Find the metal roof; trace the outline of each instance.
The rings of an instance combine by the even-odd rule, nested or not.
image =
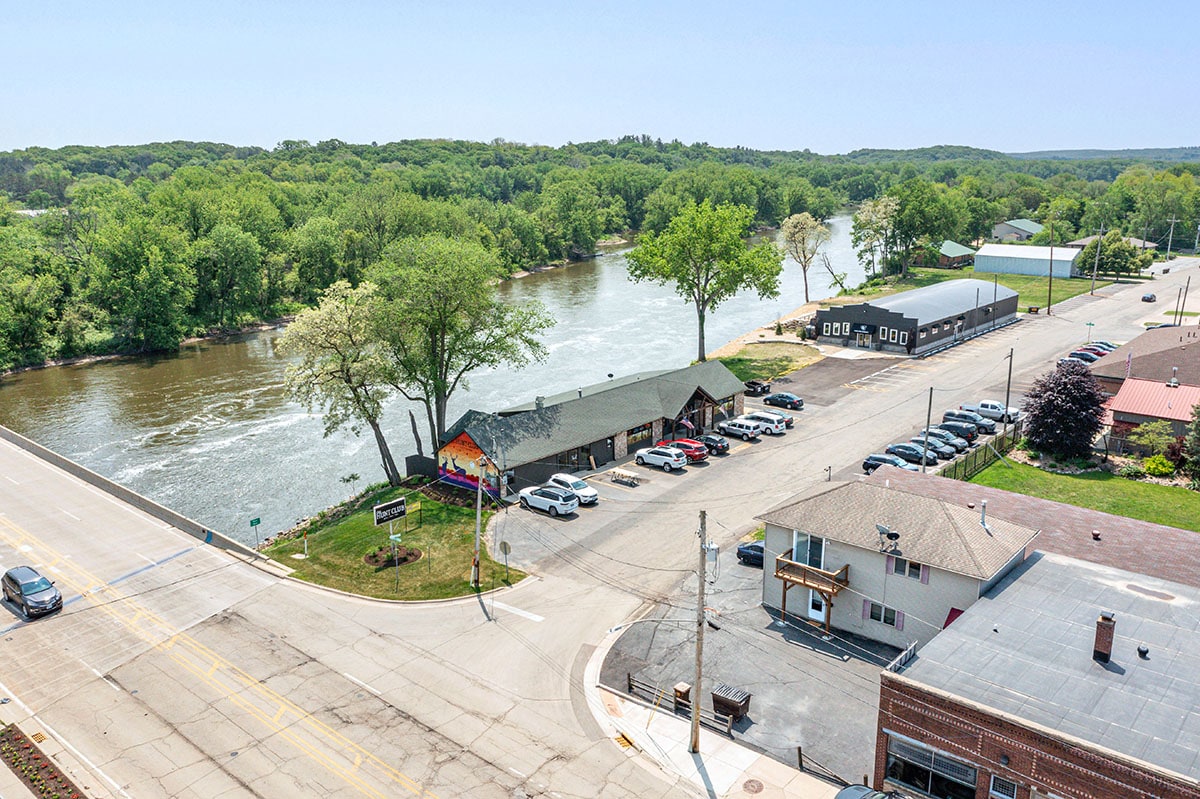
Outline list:
[[[1037,535],[1037,530],[1012,522],[988,517],[986,529],[978,510],[888,486],[858,481],[819,488],[787,504],[771,510],[755,518],[786,528],[800,530],[863,549],[881,552],[877,523],[901,532],[896,548],[885,553],[907,558],[939,568],[985,581],[996,574]]]
[[[974,254],[975,250],[950,240],[944,240],[939,250],[940,254],[949,258],[961,257]]]
[[[1154,418],[1187,422],[1191,420],[1194,407],[1200,403],[1200,386],[1180,385],[1173,387],[1162,381],[1131,378],[1123,381],[1118,392],[1112,400],[1109,407],[1113,414],[1121,413]]]
[[[1195,780],[1200,776],[1200,671],[1196,666],[1200,643],[1200,589],[1067,557],[1036,552],[920,650],[900,675],[907,680],[946,692],[1079,739],[1094,746]],[[1115,612],[1116,627],[1110,664],[1100,664],[1092,659],[1097,617],[1102,610]],[[1140,644],[1150,648],[1145,659],[1135,651]]]
[[[1008,220],[1003,223],[1026,232],[1032,235],[1041,232],[1045,226],[1031,220],[1023,218]]]
[[[1200,533],[1176,528],[939,476],[884,466],[862,480],[889,486],[964,506],[971,502],[977,506],[986,499],[988,517],[1012,521],[1041,530],[1036,542],[1039,549],[1118,568],[1123,568],[1200,587]],[[1099,541],[1093,537],[1093,530],[1100,535]]]
[[[868,301],[865,305],[888,310],[916,319],[922,324],[962,314],[975,309],[977,301],[980,308],[991,303],[994,295],[997,302],[1017,296],[1017,292],[1004,286],[976,279],[957,279],[942,282]]]
[[[1062,245],[1053,247],[1016,244],[1005,244],[989,243],[982,246],[976,253],[976,257],[987,256],[1049,261],[1053,250],[1053,260],[1057,263],[1072,263],[1080,256],[1081,250],[1076,248]]]

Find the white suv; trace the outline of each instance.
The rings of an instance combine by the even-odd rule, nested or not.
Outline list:
[[[757,421],[741,418],[719,421],[716,425],[717,430],[726,435],[739,437],[746,441],[757,439],[763,430],[763,426]]]
[[[739,416],[737,420],[749,421],[757,423],[761,425],[764,432],[769,435],[778,435],[786,432],[786,420],[780,415],[765,411],[756,411]]]
[[[687,458],[683,451],[665,446],[640,449],[635,454],[635,460],[637,464],[642,465],[648,464],[654,466],[658,466],[668,472],[674,469],[683,469],[687,464]]]
[[[572,475],[564,473],[557,473],[548,478],[547,485],[571,491],[577,496],[580,505],[588,505],[597,503],[599,498],[598,492],[584,481]]]

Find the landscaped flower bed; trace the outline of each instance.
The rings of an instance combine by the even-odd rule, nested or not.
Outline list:
[[[86,799],[84,795],[35,744],[14,725],[9,725],[0,731],[0,758],[37,796],[55,799]]]

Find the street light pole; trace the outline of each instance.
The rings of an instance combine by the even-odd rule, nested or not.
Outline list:
[[[1051,315],[1052,301],[1053,265],[1054,235],[1054,229],[1053,225],[1054,219],[1053,215],[1050,216],[1050,248],[1049,267],[1048,296],[1046,307],[1047,316]]]
[[[700,753],[700,721],[699,710],[701,699],[703,640],[705,625],[705,608],[706,562],[708,551],[706,535],[706,510],[700,510],[698,535],[700,540],[698,567],[698,589],[696,631],[695,672],[691,700],[691,729],[689,753]]]
[[[484,479],[487,460],[486,456],[481,456],[476,463],[479,473],[477,484],[476,509],[476,520],[474,542],[474,549],[471,573],[471,587],[478,591],[480,587],[480,554],[481,520],[482,488]]]
[[[1006,383],[1004,418],[1004,434],[1007,434],[1009,414],[1008,412],[1010,399],[1011,380],[1012,372],[1014,348],[1010,348],[1010,352],[1007,357],[1009,361],[1008,370],[1008,375]]]
[[[1096,253],[1091,280],[1091,286],[1089,294],[1094,295],[1094,291],[1100,255],[1100,250],[1104,233],[1104,225],[1102,223],[1098,232]]]

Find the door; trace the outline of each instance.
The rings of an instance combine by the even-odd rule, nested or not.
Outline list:
[[[794,530],[793,539],[793,561],[818,569],[824,569],[824,552],[826,541],[822,537],[812,536]],[[808,618],[823,622],[825,617],[825,603],[821,594],[810,588],[807,610]]]
[[[856,334],[856,345],[860,348],[869,348],[871,344],[871,334],[860,332]]]

